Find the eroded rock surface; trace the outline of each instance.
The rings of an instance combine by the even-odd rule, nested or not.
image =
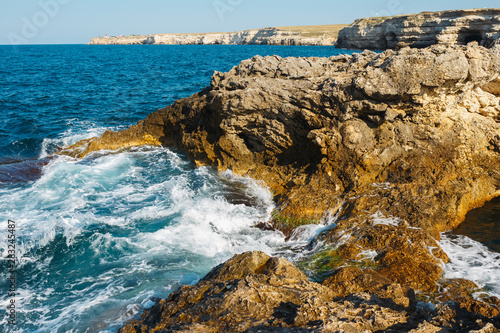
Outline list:
[[[248,252],[234,257],[214,269],[197,284],[193,286],[184,286],[170,295],[168,299],[159,301],[150,309],[145,311],[139,320],[131,323],[121,329],[120,333],[143,332],[170,332],[174,331],[193,332],[374,332],[378,331],[395,332],[452,332],[486,329],[492,329],[494,333],[497,321],[474,314],[453,304],[442,305],[434,309],[407,310],[408,299],[402,290],[401,286],[385,284],[378,296],[356,291],[344,297],[336,297],[336,290],[308,280],[304,274],[289,262],[281,258],[272,258],[261,252]]]
[[[325,265],[329,275],[341,274],[337,269],[363,262],[357,267],[381,283],[401,285],[399,305],[411,306],[407,288],[429,294],[438,293],[443,263],[448,260],[438,243],[440,232],[454,228],[462,221],[469,210],[500,194],[500,54],[472,43],[466,46],[389,50],[379,54],[368,51],[350,56],[345,55],[328,58],[303,58],[257,57],[244,61],[227,73],[214,73],[211,86],[201,92],[154,113],[128,130],[104,133],[101,137],[82,142],[60,153],[79,156],[103,149],[116,149],[145,144],[159,144],[184,150],[198,165],[212,165],[264,181],[274,193],[277,205],[272,226],[290,236],[297,226],[336,216],[336,227],[320,235],[314,242],[324,242],[332,247]],[[349,289],[333,278],[328,281],[332,290],[335,283],[346,292],[359,291],[374,293],[375,289],[361,279],[357,288]]]
[[[349,26],[340,31],[337,44],[339,48],[380,50],[401,48],[407,46],[420,48],[435,45],[465,45],[470,42],[475,41],[482,45],[490,47],[496,43],[500,37],[500,8],[492,9],[476,9],[435,12],[424,12],[419,14],[392,16],[394,17],[374,17],[357,20]]]

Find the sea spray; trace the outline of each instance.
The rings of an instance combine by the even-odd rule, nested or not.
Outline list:
[[[74,326],[107,329],[134,315],[155,297],[165,297],[180,284],[194,283],[214,266],[237,253],[252,250],[262,250],[270,254],[285,241],[279,233],[259,230],[253,226],[259,222],[268,220],[273,207],[270,193],[252,180],[235,176],[228,172],[220,175],[214,168],[204,167],[197,169],[182,156],[165,148],[143,147],[116,154],[95,154],[81,160],[58,156],[46,166],[42,177],[28,186],[2,189],[0,209],[17,218],[19,222],[19,238],[21,242],[19,276],[20,301],[23,305],[17,316],[27,330],[67,330]],[[2,253],[2,267],[6,264],[6,254]]]
[[[500,297],[500,253],[492,251],[482,244],[463,235],[456,235],[449,233],[445,233],[441,235],[440,244],[442,248],[448,255],[450,262],[444,265],[445,270],[444,275],[445,278],[463,278],[468,279],[474,282],[490,295]]]
[[[21,261],[17,290],[20,307],[18,332],[115,332],[120,325],[151,305],[155,297],[164,297],[184,283],[194,283],[216,265],[238,252],[259,249],[297,261],[322,249],[322,241],[311,243],[311,238],[335,226],[334,220],[327,220],[321,225],[301,227],[287,243],[278,232],[257,230],[253,225],[268,218],[273,206],[270,193],[265,187],[227,172],[220,174],[208,166],[197,170],[181,153],[162,148],[136,148],[121,153],[113,152],[97,153],[80,160],[52,155],[59,147],[72,144],[79,140],[99,135],[106,129],[117,130],[128,127],[158,109],[199,91],[210,84],[210,77],[215,70],[224,72],[253,55],[308,56],[328,56],[348,52],[329,47],[171,46],[58,46],[46,46],[20,46],[15,53],[8,47],[0,47],[3,58],[0,69],[5,79],[0,81],[0,138],[0,230],[7,230],[7,219],[16,219]],[[457,262],[453,261],[445,267],[456,276],[465,276],[476,262],[474,256]],[[34,164],[35,171],[27,177],[10,177],[23,167],[22,163]],[[5,252],[0,253],[0,289],[5,290]],[[448,254],[466,249],[444,242]],[[489,288],[490,283],[477,274],[477,282]],[[491,252],[485,254],[496,265],[498,261]],[[484,276],[500,276],[493,270]],[[477,250],[474,254],[480,259],[484,253]],[[5,319],[0,317],[0,326],[4,327]],[[1,297],[0,306],[7,305]]]

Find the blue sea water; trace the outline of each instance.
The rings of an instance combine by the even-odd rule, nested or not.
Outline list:
[[[59,148],[98,135],[108,129],[117,130],[126,128],[156,110],[199,91],[209,85],[213,71],[227,71],[244,59],[257,55],[306,56],[329,56],[347,52],[324,47],[238,46],[117,46],[49,45],[45,46],[0,46],[0,332],[114,332],[125,321],[131,319],[151,304],[156,297],[165,297],[181,284],[194,283],[216,265],[243,251],[262,250],[270,254],[283,255],[292,258],[322,226],[312,226],[288,242],[281,234],[254,228],[255,223],[267,220],[273,208],[272,196],[267,189],[253,180],[235,176],[229,172],[220,173],[209,167],[195,168],[181,152],[159,147],[141,147],[118,153],[96,153],[80,160],[52,154]],[[9,304],[8,219],[15,221],[17,242],[16,326],[8,325],[7,308]],[[449,266],[448,274],[462,273],[471,260],[458,257],[456,266]],[[464,243],[444,237],[450,252],[458,253]],[[494,267],[489,271],[490,281],[478,276],[477,282],[489,287],[499,272]],[[490,264],[498,264],[495,253],[485,249]],[[500,293],[494,286],[489,289]]]

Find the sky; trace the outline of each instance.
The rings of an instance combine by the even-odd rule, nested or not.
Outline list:
[[[347,24],[358,18],[376,16],[384,16],[417,13],[424,11],[433,11],[474,8],[491,8],[500,7],[498,0],[444,0],[344,0],[340,1],[326,0],[165,0],[143,0],[139,1],[115,0],[0,0],[0,44],[84,44],[89,42],[90,38],[107,35],[140,35],[160,33],[223,32],[269,27],[300,25]]]

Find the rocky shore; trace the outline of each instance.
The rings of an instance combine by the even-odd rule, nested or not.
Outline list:
[[[467,212],[500,194],[500,52],[471,43],[466,46],[435,46],[423,49],[407,48],[325,58],[301,58],[257,57],[244,61],[227,73],[214,73],[210,87],[154,113],[127,130],[116,132],[107,131],[101,137],[83,141],[60,152],[77,158],[102,149],[113,150],[142,145],[163,145],[186,151],[198,165],[211,165],[264,181],[273,193],[277,206],[272,221],[262,227],[278,230],[291,237],[305,225],[334,217],[335,223],[311,242],[310,247],[324,243],[324,250],[313,255],[307,263],[309,270],[319,273],[314,283],[289,262],[257,252],[240,255],[217,267],[195,286],[185,286],[144,313],[140,320],[122,328],[123,332],[163,331],[290,332],[292,327],[297,332],[371,332],[378,331],[449,332],[476,330],[492,332],[499,328],[499,299],[484,294],[478,298],[471,297],[478,289],[472,281],[442,279],[443,265],[449,259],[439,246],[440,233],[454,228],[463,220]],[[418,300],[433,302],[436,306],[417,305]]]
[[[354,23],[340,31],[337,44],[337,48],[382,50],[400,48],[407,46],[420,48],[438,44],[446,46],[455,45],[464,45],[472,41],[476,41],[481,45],[490,46],[500,38],[500,8],[493,9],[476,9],[435,12],[425,12],[417,14],[388,17],[375,17],[356,20]]]
[[[157,34],[138,36],[100,37],[92,38],[89,45],[131,45],[136,44],[153,45],[304,45],[321,46],[334,45],[337,39],[335,34],[331,35],[327,34],[314,36],[308,36],[297,31],[285,30],[277,28],[263,28],[236,32],[216,33],[197,33],[189,34],[185,33],[171,34]]]

